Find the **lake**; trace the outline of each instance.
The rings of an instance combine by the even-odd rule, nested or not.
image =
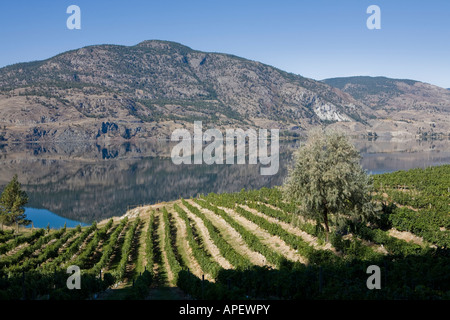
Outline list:
[[[43,144],[10,144],[0,145],[0,186],[2,190],[15,173],[29,197],[26,213],[33,217],[34,227],[46,227],[49,222],[51,227],[81,223],[87,224],[114,216],[124,215],[126,210],[135,206],[173,200],[182,197],[187,198],[198,194],[230,192],[238,191],[243,188],[252,189],[281,185],[286,175],[293,151],[301,145],[300,141],[280,142],[280,168],[277,174],[270,176],[260,176],[260,164],[252,165],[175,165],[169,156],[174,143],[163,141],[152,142]],[[362,155],[361,166],[370,173],[375,174],[450,163],[450,141],[382,141],[354,140],[353,142]]]

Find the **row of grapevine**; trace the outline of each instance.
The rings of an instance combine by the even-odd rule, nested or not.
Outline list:
[[[24,247],[18,251],[14,254],[9,256],[4,256],[0,261],[0,268],[4,268],[21,262],[24,259],[30,257],[33,253],[51,240],[55,238],[59,238],[65,231],[65,229],[61,229],[57,231],[52,232],[47,235],[39,237],[34,243]]]
[[[222,256],[226,259],[236,268],[245,268],[251,265],[250,260],[246,257],[240,254],[226,241],[221,233],[203,213],[196,207],[187,202],[186,200],[182,199],[183,205],[191,212],[197,216],[202,220],[208,231],[212,240],[219,250]]]
[[[282,197],[281,193],[278,189],[274,188],[273,189],[263,188],[259,194],[259,190],[252,190],[246,191],[242,190],[238,193],[218,195],[212,193],[208,195],[208,198],[213,199],[219,206],[227,206],[227,204],[244,204],[253,209],[286,223],[295,223],[297,228],[313,236],[318,238],[319,241],[325,241],[325,234],[321,228],[308,222],[298,220],[294,214],[297,209],[296,205],[282,201],[280,197]]]
[[[145,254],[146,264],[147,265],[146,270],[148,270],[152,272],[155,261],[154,256],[155,247],[154,242],[154,236],[156,224],[155,217],[155,211],[152,211],[149,218],[148,227],[146,234],[145,242],[146,246]]]
[[[238,200],[243,202],[239,203],[250,202],[257,202],[269,204],[274,206],[287,213],[295,213],[298,209],[297,205],[291,202],[284,201],[281,189],[276,187],[270,188],[264,187],[258,190],[242,190],[238,193],[235,194]]]
[[[184,221],[186,226],[187,236],[187,240],[192,250],[192,252],[195,258],[204,272],[210,274],[214,279],[217,275],[217,274],[221,267],[214,258],[209,255],[206,251],[203,246],[200,242],[200,237],[196,235],[199,233],[195,230],[195,226],[191,224],[191,222],[186,213],[183,209],[176,204],[174,204],[174,209]]]
[[[250,200],[246,202],[238,202],[244,204],[251,208],[256,210],[268,216],[289,224],[294,224],[299,229],[315,237],[320,241],[325,241],[325,234],[322,229],[311,223],[297,219],[294,214],[281,208],[276,207],[279,205],[269,202],[267,204],[259,203]],[[275,206],[275,208],[267,206],[268,204]]]
[[[408,254],[422,250],[420,246],[389,236],[387,232],[377,229],[371,229],[366,226],[359,226],[359,232],[353,231],[359,236],[376,244],[385,246],[390,254]],[[258,195],[258,191],[241,191],[240,193],[234,194],[233,198],[237,204],[245,204],[249,207],[278,220],[288,223],[293,222],[293,215],[275,206],[272,201],[270,208],[266,203],[254,202],[268,198],[266,196]],[[355,237],[351,239],[344,240],[340,234],[334,233],[330,237],[331,243],[335,249],[352,259],[356,257],[366,260],[377,256],[379,254],[365,245]],[[319,240],[324,241],[325,236],[323,231],[310,223],[304,222],[297,222],[296,227],[310,234],[319,238]],[[267,224],[263,219],[252,216],[248,211],[241,209],[236,209],[250,220],[256,223],[255,219],[260,219],[259,225],[264,228],[263,224],[268,228],[274,228]],[[307,250],[302,253],[307,257],[309,253],[317,257],[317,251]],[[220,195],[221,204],[227,204],[225,199],[228,195]],[[288,243],[290,237],[282,237]],[[433,233],[434,236],[439,235],[443,236],[443,234]],[[393,220],[394,215],[389,216]]]
[[[395,228],[402,231],[409,231],[423,238],[423,239],[440,247],[449,248],[450,246],[450,230],[447,230],[450,226],[447,220],[445,223],[441,219],[442,215],[437,215],[434,211],[421,210],[417,212],[404,207],[402,208],[396,208],[389,218],[390,221]],[[439,229],[444,227],[444,230]],[[450,214],[446,215],[450,217]]]
[[[236,212],[248,220],[254,223],[272,235],[277,236],[294,249],[298,251],[299,254],[305,257],[309,260],[309,263],[322,263],[326,259],[330,262],[334,262],[337,258],[331,251],[327,250],[322,250],[321,255],[316,255],[319,251],[314,249],[312,246],[305,242],[302,238],[298,236],[288,232],[278,224],[270,222],[264,218],[251,213],[240,206],[236,206],[234,209]],[[317,262],[317,260],[320,256],[320,258]]]
[[[14,238],[15,236],[14,230],[0,230],[0,244],[3,244]]]
[[[49,259],[56,257],[58,253],[59,248],[70,238],[75,235],[77,231],[76,229],[73,229],[65,233],[64,237],[60,235],[56,235],[54,237],[59,239],[51,245],[47,245],[37,257],[30,257],[20,262],[13,266],[4,269],[5,271],[10,272],[19,272],[31,270],[35,268],[39,265],[45,262]],[[56,234],[59,232],[54,232]]]
[[[210,200],[214,205],[227,207],[234,210],[239,214],[248,220],[254,223],[267,232],[272,235],[277,236],[292,248],[298,251],[300,255],[308,259],[310,263],[321,263],[325,259],[334,260],[338,258],[330,251],[326,250],[320,251],[316,250],[306,242],[302,238],[287,231],[282,227],[279,224],[273,223],[264,218],[251,213],[237,204],[240,203],[247,203],[241,197],[246,194],[242,192],[236,194],[228,194],[219,196],[211,194],[205,197],[205,199]],[[250,200],[247,204],[251,207],[262,209],[261,211],[269,213],[273,217],[285,222],[291,221],[287,214],[279,210],[270,208],[264,205],[256,204]]]
[[[134,239],[136,230],[140,224],[141,220],[138,216],[132,224],[125,234],[125,238],[121,250],[121,258],[114,272],[115,278],[118,280],[122,280],[126,273],[126,268],[128,263],[129,257],[132,251],[132,246]]]
[[[406,171],[400,171],[378,175],[374,177],[375,186],[377,191],[377,200],[385,202],[392,202],[406,207],[395,208],[389,215],[389,221],[392,226],[399,230],[412,232],[427,241],[443,248],[448,248],[450,243],[450,200],[450,165],[445,165],[423,169],[414,169]],[[382,196],[383,192],[387,194],[387,198]]]
[[[13,249],[21,244],[26,243],[31,244],[45,234],[45,230],[43,229],[39,229],[34,231],[30,234],[28,235],[23,235],[15,238],[7,242],[0,245],[0,254],[4,254]]]
[[[119,237],[121,233],[124,229],[128,222],[128,218],[126,216],[114,230],[111,234],[107,242],[102,249],[102,254],[99,260],[89,271],[90,273],[95,274],[99,274],[102,269],[107,266],[110,261],[112,255],[116,246]]]
[[[172,242],[173,236],[170,230],[170,224],[169,213],[164,206],[162,210],[163,215],[164,233],[164,241],[163,245],[169,265],[171,271],[173,275],[173,283],[176,283],[178,275],[182,268],[181,262],[179,258],[178,259],[174,250],[173,241]]]
[[[205,208],[213,212],[221,217],[234,229],[241,234],[243,240],[249,247],[251,249],[262,254],[266,258],[268,262],[277,267],[278,267],[283,259],[282,255],[275,252],[267,246],[262,243],[259,238],[249,231],[243,226],[237,222],[228,214],[224,210],[220,209],[216,206],[211,203],[206,199],[195,199],[196,203]]]
[[[96,230],[98,224],[94,223],[92,225],[84,229],[81,233],[65,250],[49,263],[46,263],[42,266],[45,270],[52,271],[56,269],[63,268],[69,266],[72,256],[78,252],[82,244],[90,234]],[[76,230],[81,231],[81,227],[77,226]]]
[[[89,264],[92,257],[99,244],[99,242],[106,239],[108,230],[110,229],[113,223],[113,219],[110,219],[106,225],[103,228],[95,230],[94,234],[90,241],[88,242],[83,250],[71,263],[77,266],[82,269],[89,269]]]
[[[405,256],[417,254],[424,252],[425,248],[417,244],[405,241],[388,235],[389,232],[378,229],[372,229],[366,226],[362,225],[358,229],[357,235],[364,239],[372,242],[376,244],[381,245],[387,250],[390,255],[396,255]]]

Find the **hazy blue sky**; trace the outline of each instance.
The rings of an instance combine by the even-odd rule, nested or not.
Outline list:
[[[247,1],[243,0],[169,1],[133,0],[123,1],[107,0],[59,0],[33,1],[15,0],[0,2],[0,67],[14,63],[45,59],[67,50],[95,44],[111,44],[134,45],[144,40],[155,39],[176,41],[198,50],[229,53],[255,60],[295,73],[318,80],[330,77],[358,75],[383,76],[414,79],[450,88],[450,0],[415,1],[411,0],[369,0]],[[70,30],[66,27],[67,7],[74,4],[81,8],[81,30]],[[381,8],[381,30],[370,30],[366,27],[367,7],[374,4]]]

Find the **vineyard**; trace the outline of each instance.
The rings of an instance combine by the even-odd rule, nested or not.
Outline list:
[[[450,257],[448,249],[450,242],[450,165],[374,176],[375,187],[374,200],[382,206],[382,214],[377,220],[366,223],[348,223],[345,228],[333,228],[327,243],[323,228],[314,221],[303,219],[298,215],[296,206],[283,200],[279,188],[248,190],[227,194],[211,194],[149,206],[135,208],[122,217],[94,223],[88,227],[28,230],[16,234],[7,230],[0,232],[0,299],[152,299],[164,288],[177,288],[177,298],[190,299],[450,299]],[[381,290],[369,290],[365,284],[369,275],[366,271],[369,265],[378,265],[382,271]],[[69,275],[66,270],[71,264],[81,268],[81,289],[68,289],[66,283]]]

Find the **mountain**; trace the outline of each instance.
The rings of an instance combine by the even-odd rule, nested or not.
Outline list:
[[[346,77],[326,79],[321,81],[349,94],[356,100],[372,109],[374,118],[368,121],[372,131],[377,132],[389,133],[393,136],[397,135],[442,136],[450,136],[450,92],[446,89],[419,81],[404,79],[394,79],[383,77],[375,77],[359,76],[357,77]]]
[[[386,117],[380,93],[358,94],[339,81],[318,81],[283,71],[262,63],[227,54],[198,51],[174,42],[152,40],[142,42],[134,46],[104,45],[90,46],[62,53],[46,60],[11,65],[0,69],[0,141],[38,141],[123,140],[153,138],[168,138],[174,129],[185,127],[192,130],[194,120],[203,120],[203,127],[230,128],[279,128],[283,133],[302,134],[315,125],[329,125],[343,128],[357,134],[376,130],[375,124]],[[423,108],[433,107],[437,116],[448,111],[447,97],[437,87],[420,85],[416,89],[421,91],[419,96],[411,96],[409,100],[398,107],[407,110],[412,102],[421,105],[419,98],[427,93],[432,104]],[[390,93],[391,87],[379,89],[389,91],[386,98],[391,102],[396,93]],[[388,127],[386,133],[396,131],[396,127]],[[410,88],[417,84],[405,84]],[[441,117],[448,120],[447,113]],[[396,105],[388,106],[397,109]]]
[[[394,106],[400,109],[412,109],[417,110],[430,108],[434,108],[438,111],[449,111],[450,105],[450,93],[443,88],[413,80],[403,79],[392,79],[384,77],[374,77],[361,76],[357,77],[337,78],[326,79],[322,81],[349,94],[354,98],[375,109],[387,109]]]
[[[0,107],[2,136],[4,140],[59,141],[114,138],[128,139],[132,138],[167,137],[175,127],[192,126],[194,120],[202,120],[210,126],[220,127],[233,126],[242,128],[261,127],[304,130],[323,121],[364,121],[367,117],[365,107],[349,95],[326,84],[286,72],[261,63],[226,54],[201,52],[177,43],[155,40],[142,42],[135,46],[101,45],[87,47],[63,53],[46,60],[12,65],[0,69]]]

